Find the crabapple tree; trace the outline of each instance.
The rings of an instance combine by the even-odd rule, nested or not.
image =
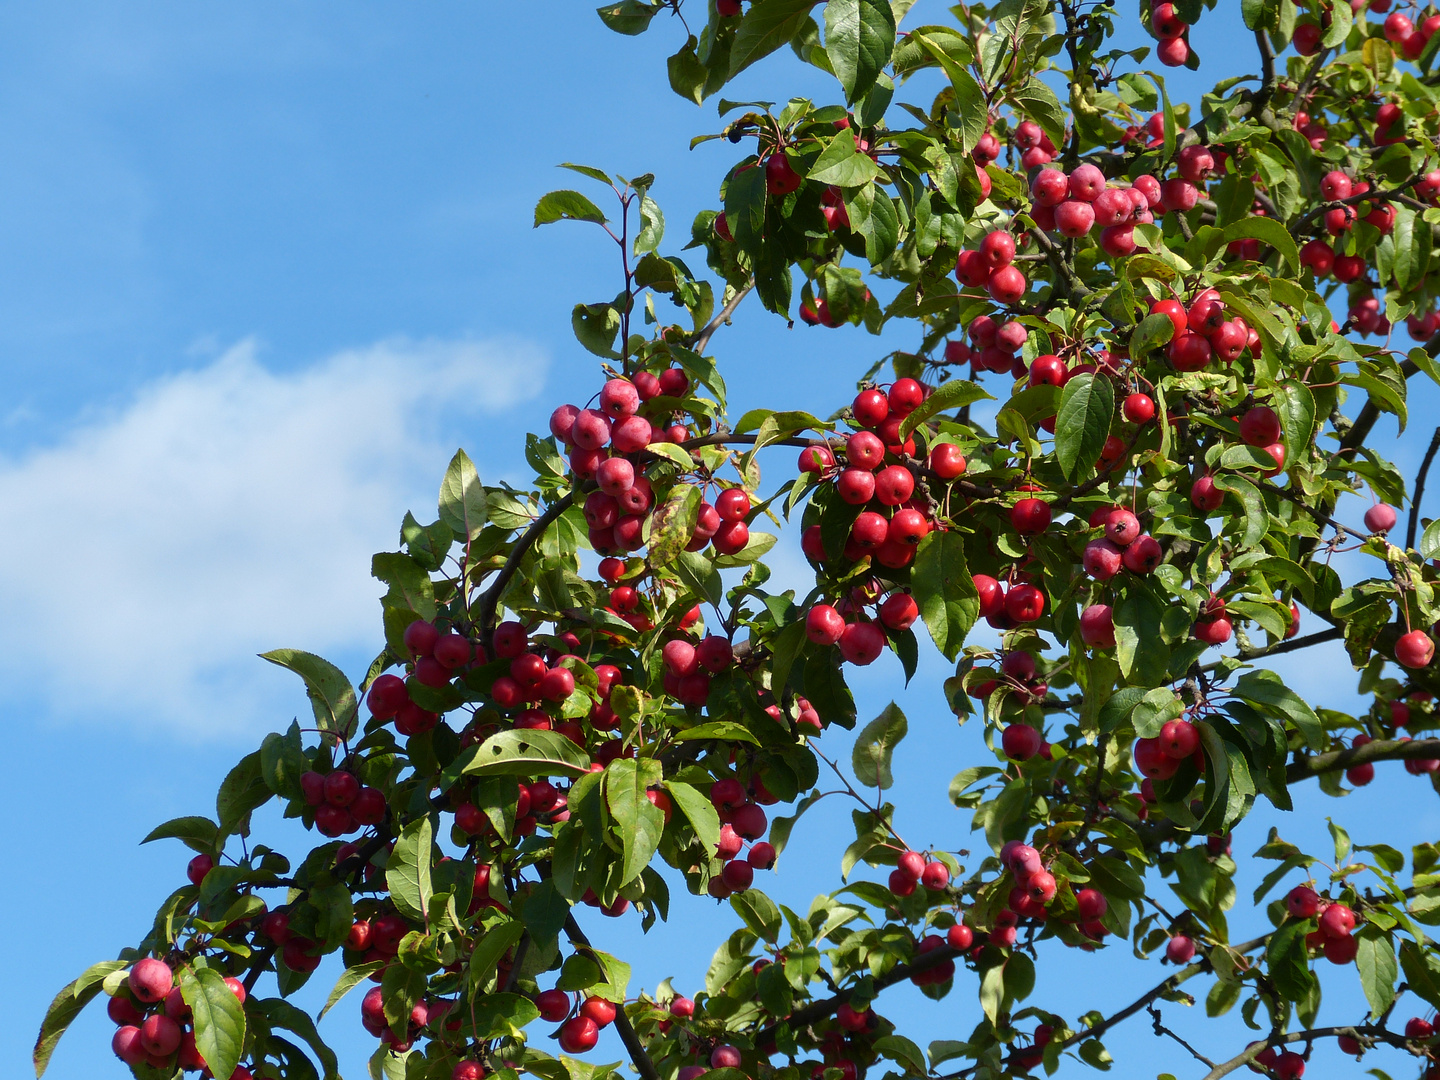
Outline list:
[[[1148,1009],[1170,1074],[1301,1076],[1317,1042],[1398,1074],[1438,1076],[1429,1010],[1440,1005],[1440,846],[1401,850],[1334,825],[1335,856],[1306,853],[1274,830],[1256,852],[1232,852],[1231,831],[1260,802],[1289,811],[1293,786],[1314,783],[1336,797],[1385,773],[1417,803],[1434,795],[1440,528],[1419,513],[1438,431],[1412,483],[1373,444],[1382,413],[1404,430],[1411,381],[1440,381],[1435,244],[1440,220],[1440,13],[1393,0],[1126,0],[1021,0],[956,5],[945,23],[907,25],[907,0],[622,0],[598,13],[620,35],[667,35],[669,87],[699,105],[752,65],[808,65],[834,80],[819,100],[719,105],[731,163],[676,254],[648,175],[629,180],[573,164],[577,187],[543,196],[534,223],[582,222],[618,250],[618,293],[573,307],[573,333],[596,367],[524,447],[534,483],[486,485],[463,450],[448,465],[435,514],[409,515],[371,569],[384,591],[376,659],[357,685],[328,661],[293,648],[264,655],[303,679],[314,719],[270,735],[221,782],[213,816],[183,816],[149,834],[193,849],[149,932],[59,991],[34,1050],[39,1073],[80,1008],[104,995],[119,1057],[139,1077],[334,1078],[337,1059],[290,995],[321,976],[373,1046],[372,1073],[397,1080],[591,1080],[614,1071],[584,1058],[613,1027],[642,1080],[855,1080],[862,1075],[966,1080],[1108,1067],[1107,1032]],[[952,828],[902,839],[886,794],[907,720],[898,703],[862,727],[844,764],[823,751],[827,729],[858,725],[850,684],[887,651],[911,674],[923,648],[954,666],[944,684],[909,689],[915,707],[984,729],[986,752],[956,765],[950,796],[975,834],[961,851]],[[886,333],[905,344],[858,372],[854,402],[826,417],[792,401],[731,415],[716,334],[748,299],[804,333]],[[704,985],[641,987],[584,933],[597,918],[684,919],[724,901],[744,925],[717,945]],[[833,883],[805,912],[776,905],[764,888],[803,814],[838,782],[856,826]],[[1118,1012],[1063,1016],[1033,994],[1041,964],[1112,949],[1133,950],[1138,997]],[[1369,708],[1353,716],[1286,684],[1267,661],[1324,642],[1342,643]],[[1223,17],[1256,66],[1187,105],[1168,92],[1163,67],[1201,68],[1189,28]],[[922,1050],[887,1009],[886,989],[905,982],[977,1005],[963,1027]],[[1238,1008],[1254,1041],[1196,1047],[1169,1034],[1156,1007],[1190,985],[1213,1017]],[[814,572],[803,592],[773,589],[765,558],[789,521]],[[312,848],[284,854],[252,835],[252,814],[270,804],[318,835]],[[1357,981],[1368,1009],[1340,1027],[1315,1026],[1323,986]],[[1269,867],[1251,911],[1235,911],[1237,858]],[[1121,50],[1112,39],[1128,20],[1152,45]],[[1341,496],[1359,494],[1371,508],[1347,525]]]

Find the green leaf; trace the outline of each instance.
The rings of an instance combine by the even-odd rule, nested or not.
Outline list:
[[[608,174],[597,168],[577,163],[563,162],[558,167],[573,171],[604,184],[612,184],[612,180]]]
[[[693,484],[678,483],[673,486],[669,495],[653,514],[648,550],[648,560],[651,566],[658,568],[673,562],[689,543],[696,525],[701,498],[699,488]]]
[[[662,5],[646,3],[641,0],[622,0],[618,3],[608,4],[597,8],[597,13],[606,26],[617,33],[629,36],[635,36],[645,32],[654,16],[662,9]]]
[[[711,800],[690,784],[674,780],[665,780],[665,787],[676,807],[689,822],[697,837],[707,853],[713,853],[718,846],[721,823],[717,812]]]
[[[260,655],[263,659],[292,671],[304,680],[317,724],[322,731],[348,736],[353,732],[357,718],[358,704],[355,691],[349,680],[339,668],[319,656],[297,649],[277,649]]]
[[[603,224],[608,220],[596,205],[581,193],[571,190],[557,190],[542,196],[535,207],[534,216],[534,227],[563,220],[577,220]]]
[[[310,763],[303,751],[300,727],[295,720],[285,735],[273,731],[263,740],[260,752],[262,777],[267,785],[275,794],[287,799],[299,799],[304,796],[299,777],[309,769]]]
[[[1066,111],[1056,94],[1037,76],[1032,75],[1023,85],[1009,89],[1009,96],[1018,109],[1039,125],[1055,146],[1060,147],[1065,144]]]
[[[1427,561],[1440,556],[1440,519],[1436,519],[1425,528],[1420,540],[1418,549],[1423,559]]]
[[[375,972],[383,969],[386,965],[387,960],[378,960],[356,965],[345,970],[336,984],[319,1013],[317,1019],[323,1019],[324,1015],[353,989]]]
[[[188,846],[200,853],[215,853],[218,836],[218,826],[208,818],[201,816],[184,816],[167,821],[154,829],[141,841],[142,845],[156,840],[170,838],[180,839]]]
[[[739,72],[788,43],[805,24],[816,0],[755,0],[743,15],[731,46],[729,76],[732,80]]]
[[[1154,686],[1164,681],[1168,670],[1169,650],[1162,639],[1160,629],[1166,606],[1153,592],[1141,585],[1130,586],[1114,609],[1113,616],[1116,641],[1116,657],[1122,673],[1132,686]]]
[[[604,773],[606,804],[615,823],[617,834],[623,848],[623,864],[620,885],[627,883],[638,877],[650,861],[658,847],[664,827],[664,813],[647,798],[648,788],[661,782],[663,773],[660,763],[653,759],[633,759],[621,758],[609,763]]]
[[[465,752],[445,770],[445,776],[451,783],[461,775],[513,775],[534,777],[547,776],[578,776],[588,771],[590,762],[588,755],[565,735],[552,731],[530,730],[509,730],[496,733],[479,746]]]
[[[480,532],[487,520],[486,494],[475,466],[463,449],[458,448],[447,468],[439,493],[439,517],[463,540],[473,540]]]
[[[825,51],[835,75],[845,90],[847,103],[852,104],[870,90],[891,58],[895,40],[896,23],[890,0],[829,0],[825,9]]]
[[[731,906],[753,932],[765,940],[773,944],[777,942],[782,923],[782,915],[775,903],[760,890],[752,888],[730,896]]]
[[[658,204],[646,193],[640,198],[639,209],[641,227],[634,241],[633,250],[637,257],[657,250],[664,233],[665,224],[663,213]]]
[[[919,426],[941,412],[965,406],[979,400],[994,400],[994,398],[973,381],[962,379],[953,379],[940,385],[915,409],[902,420],[900,434],[902,440],[906,438]]]
[[[1240,239],[1256,239],[1276,250],[1290,267],[1293,274],[1299,274],[1299,250],[1294,238],[1284,224],[1274,218],[1248,215],[1225,227],[1222,233],[1222,242],[1227,244]]]
[[[538,883],[526,897],[520,913],[526,928],[536,943],[547,944],[555,941],[569,914],[569,902],[559,892],[553,880],[547,879]]]
[[[1168,316],[1160,312],[1147,316],[1137,325],[1130,338],[1129,353],[1138,362],[1142,362],[1153,351],[1168,343],[1172,339],[1174,332],[1174,324]]]
[[[1401,943],[1399,951],[1399,959],[1409,989],[1435,1008],[1440,1008],[1440,959],[1433,948],[1421,948],[1408,940]]]
[[[320,1037],[314,1022],[306,1012],[286,1001],[278,998],[270,998],[257,1001],[254,1007],[260,1012],[271,1027],[283,1028],[301,1037],[321,1062],[324,1080],[339,1080],[338,1064],[335,1053]]]
[[[1266,947],[1266,956],[1271,976],[1281,994],[1290,1002],[1303,1000],[1309,992],[1313,977],[1308,967],[1304,940],[1308,927],[1305,921],[1289,920],[1272,933]]]
[[[1287,448],[1296,448],[1294,452],[1298,454],[1301,449],[1311,445],[1314,435],[1316,416],[1316,406],[1314,396],[1309,387],[1297,380],[1287,379],[1277,385],[1274,405],[1282,423]]]
[[[222,782],[216,797],[217,816],[220,824],[219,838],[235,833],[248,834],[250,813],[269,800],[273,795],[262,776],[260,753],[256,751],[246,756],[230,771]]]
[[[763,237],[767,194],[763,168],[758,165],[732,174],[725,183],[725,210],[726,222],[737,244],[744,250],[751,251],[759,245]]]
[[[1343,44],[1348,36],[1353,23],[1354,15],[1349,3],[1342,0],[1337,0],[1327,5],[1331,21],[1322,36],[1321,43],[1326,49],[1335,48]]]
[[[1265,536],[1269,527],[1270,517],[1258,488],[1248,480],[1237,475],[1216,472],[1212,477],[1216,487],[1233,494],[1239,499],[1245,514],[1245,527],[1240,539],[1241,545],[1246,548],[1257,546]]]
[[[607,359],[618,359],[618,355],[614,350],[614,343],[621,324],[620,312],[614,305],[606,303],[596,304],[576,304],[572,311],[572,329],[579,343],[590,352]]]
[[[1108,437],[1114,414],[1114,394],[1109,379],[1085,373],[1067,381],[1062,392],[1055,433],[1055,455],[1063,473],[1072,480],[1089,471],[1097,461]]]
[[[912,32],[907,38],[918,44],[940,64],[951,84],[955,99],[952,115],[961,135],[961,147],[963,155],[969,155],[988,128],[988,115],[986,97],[966,67],[949,54],[939,42],[920,32]]]
[[[894,749],[907,733],[908,727],[906,716],[893,701],[879,715],[862,729],[855,739],[852,751],[852,767],[857,779],[863,786],[883,789],[892,786],[891,759]]]
[[[1309,704],[1283,682],[1277,673],[1267,670],[1254,670],[1244,674],[1236,682],[1234,694],[1265,712],[1290,720],[1301,734],[1311,752],[1320,752],[1328,745],[1328,739],[1324,725]]]
[[[225,983],[222,975],[213,968],[192,968],[182,969],[179,982],[183,1000],[192,1013],[196,1046],[213,1075],[230,1076],[238,1064],[244,1048],[246,1025],[244,1010],[238,998]]]
[[[433,619],[436,611],[433,586],[427,570],[411,556],[397,551],[372,555],[372,576],[390,586],[382,602],[385,608],[411,612],[423,619]]]
[[[853,133],[847,129],[833,136],[807,174],[807,178],[816,182],[844,188],[858,188],[872,182],[882,174],[878,166],[868,155],[858,151]]]
[[[386,866],[386,880],[396,909],[405,917],[422,923],[426,920],[432,893],[431,869],[433,833],[429,816],[425,815],[408,824],[396,840]]]
[[[1398,969],[1394,945],[1389,935],[1373,924],[1367,924],[1358,931],[1356,963],[1362,987],[1373,1016],[1380,1016],[1386,1013],[1395,997],[1395,985]]]
[[[126,960],[103,961],[91,966],[79,977],[61,989],[49,1005],[33,1050],[32,1058],[37,1078],[43,1075],[58,1042],[73,1021],[91,1000],[99,994],[107,976],[125,970],[129,965]]]
[[[979,616],[979,597],[966,563],[963,538],[958,532],[935,531],[926,535],[919,544],[911,574],[912,592],[932,638],[946,659],[954,660]]]

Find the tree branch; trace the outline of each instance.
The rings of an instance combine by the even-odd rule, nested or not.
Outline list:
[[[797,1010],[781,1021],[760,1030],[753,1038],[758,1047],[773,1039],[782,1024],[795,1030],[833,1015],[842,1004],[848,1003],[854,991],[850,989],[844,989],[831,997],[814,1002]],[[898,965],[885,975],[873,980],[872,987],[877,992],[904,981],[913,975],[936,967],[945,961],[958,958],[961,954],[946,944],[923,954],[907,964]]]
[[[710,339],[720,326],[726,324],[738,306],[753,289],[754,285],[753,280],[737,291],[721,310],[700,332],[693,340],[691,346],[692,350],[696,352],[703,352]]]
[[[1401,1048],[1407,1048],[1407,1041],[1403,1036],[1377,1025],[1354,1025],[1312,1029],[1288,1033],[1272,1035],[1268,1040],[1252,1043],[1238,1056],[1216,1065],[1202,1080],[1217,1080],[1248,1064],[1262,1051],[1268,1047],[1281,1046],[1290,1043],[1311,1042],[1317,1039],[1346,1035],[1356,1038],[1370,1038]]]
[[[573,490],[552,504],[531,524],[517,542],[495,580],[479,599],[479,612],[475,620],[488,640],[500,596],[504,589],[517,572],[523,555],[540,539],[546,529],[573,504],[575,494]]]
[[[1287,783],[1294,783],[1323,773],[1344,769],[1367,762],[1390,760],[1400,760],[1440,758],[1440,738],[1407,740],[1374,740],[1357,747],[1301,757],[1287,766]]]
[[[1203,958],[1174,973],[1118,1012],[1075,1034],[1061,1044],[1062,1051],[1091,1038],[1097,1038],[1116,1025],[1145,1008],[1166,993],[1173,991],[1184,982],[1212,969],[1207,957]],[[1231,947],[1232,952],[1247,953],[1264,945],[1269,940],[1269,934]],[[938,1080],[960,1080],[975,1071],[972,1067],[942,1076]]]
[[[1412,550],[1415,546],[1420,506],[1429,469],[1440,446],[1440,427],[1436,428],[1417,476],[1412,497],[1406,536],[1406,548]]]
[[[621,1040],[643,1080],[659,1080],[659,1074],[628,1018],[622,1001],[616,1009],[615,1025]],[[598,963],[599,959],[574,917],[573,912],[566,915],[565,930],[572,943],[580,950],[590,953]]]

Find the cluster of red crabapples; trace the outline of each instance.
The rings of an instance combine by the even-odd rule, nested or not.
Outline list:
[[[185,1071],[207,1070],[206,1062],[197,1049],[191,1022],[191,1010],[184,1000],[171,969],[163,960],[144,957],[132,966],[121,989],[108,1000],[107,1014],[118,1027],[112,1039],[112,1050],[119,1059],[130,1066],[146,1065],[169,1073],[177,1067]],[[225,977],[225,983],[243,1006],[247,996],[244,984],[232,977]],[[229,1080],[252,1080],[250,1069],[237,1065]]]

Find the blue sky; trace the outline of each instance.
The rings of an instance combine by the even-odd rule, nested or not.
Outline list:
[[[174,815],[210,811],[217,781],[237,758],[306,707],[297,683],[253,654],[280,645],[320,651],[359,675],[380,640],[369,553],[391,547],[406,508],[425,520],[447,458],[463,443],[487,478],[525,479],[521,436],[599,372],[569,334],[570,306],[615,294],[615,255],[600,233],[572,224],[531,231],[531,207],[546,189],[577,184],[554,164],[580,160],[630,176],[653,170],[675,251],[737,150],[722,141],[687,150],[690,135],[719,127],[714,109],[681,102],[665,85],[663,61],[682,33],[663,18],[645,39],[612,37],[586,5],[180,4],[12,6],[0,10],[0,340],[8,391],[0,408],[0,499],[10,523],[0,540],[0,704],[11,718],[5,868],[1,1059],[20,1076],[46,1002],[65,980],[143,935],[156,903],[182,879],[186,855],[175,843],[136,847],[151,826]],[[874,356],[907,340],[876,341],[860,331],[794,330],[748,306],[716,339],[736,414],[760,403],[829,411]],[[957,731],[937,689],[945,665],[930,655],[909,691],[887,661],[855,681],[867,715],[898,696],[912,723],[898,756],[902,828],[915,844],[967,847],[966,822],[944,798],[949,777],[984,754],[976,725]],[[637,989],[672,974],[681,990],[698,988],[712,948],[737,921],[727,908],[694,900],[646,943],[628,920],[591,927],[597,942],[635,959]],[[1069,1015],[1126,1002],[1163,973],[1114,951],[1046,963],[1032,1003]],[[1429,787],[1392,766],[1344,807],[1357,839],[1405,845],[1437,834]],[[846,809],[833,799],[802,822],[790,852],[761,887],[802,909],[847,842]],[[49,1074],[58,1080],[122,1074],[108,1047],[110,1026],[96,1006],[60,1045]],[[885,1011],[911,1016],[917,1041],[964,1035],[978,1012],[965,980],[942,1005],[898,992]],[[1210,80],[1239,72],[1253,54],[1236,15],[1210,13],[1193,32]],[[1292,660],[1283,670],[1321,702],[1349,706],[1354,684],[1343,658],[1334,652]],[[784,56],[751,71],[726,93],[740,99],[830,91]],[[347,1002],[323,1026],[353,1079],[372,1046]],[[1244,1045],[1238,1020],[1208,1027],[1173,1004],[1166,1019],[1221,1057]],[[1279,827],[1323,852],[1329,802],[1311,790]],[[1111,1040],[1124,1076],[1155,1051],[1142,1020]],[[1327,985],[1326,1019],[1360,1019],[1352,972]],[[1258,813],[1236,838],[1236,852],[1253,850],[1276,815]],[[1426,434],[1422,431],[1391,451],[1412,473]],[[307,997],[324,996],[337,972],[325,967]],[[1180,73],[1171,83],[1193,100],[1199,81]],[[792,550],[778,565],[794,581],[800,564]],[[848,759],[843,732],[823,744]],[[1239,934],[1261,917],[1234,918]]]

